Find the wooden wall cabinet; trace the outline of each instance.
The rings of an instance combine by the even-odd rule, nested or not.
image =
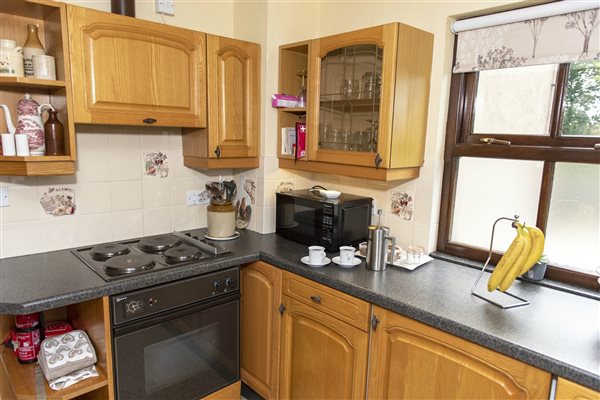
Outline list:
[[[262,397],[266,399],[274,399],[278,397],[280,330],[281,317],[278,309],[281,302],[281,290],[282,270],[261,261],[257,261],[242,267],[240,272],[241,286],[241,379]]]
[[[62,390],[55,391],[48,386],[44,378],[41,378],[45,384],[45,393],[44,398],[65,400],[75,398],[106,399],[110,400],[114,399],[114,390],[112,360],[112,350],[109,303],[108,296],[44,312],[45,321],[60,320],[69,320],[74,329],[84,330],[90,339],[95,350],[97,358],[96,367],[100,376],[87,379]],[[41,398],[40,394],[36,393],[37,382],[36,371],[36,364],[19,364],[16,357],[10,349],[2,347],[0,354],[0,398],[8,400],[20,400]],[[8,329],[14,326],[15,319],[13,315],[0,315],[0,333],[3,338],[7,337]]]
[[[23,46],[27,37],[27,24],[39,24],[39,36],[47,54],[55,57],[57,80],[45,80],[21,77],[0,76],[0,104],[6,104],[10,108],[14,126],[17,122],[16,104],[26,93],[30,93],[39,104],[50,103],[59,112],[58,116],[64,127],[65,145],[65,155],[57,156],[0,156],[0,175],[66,175],[75,173],[76,150],[70,74],[70,67],[68,59],[69,49],[66,26],[67,17],[65,4],[51,1],[35,0],[3,0],[0,7],[0,13],[2,38],[15,40],[18,46]],[[0,132],[7,132],[4,113],[0,110]],[[44,113],[44,122],[48,114]]]
[[[208,122],[206,129],[183,129],[183,145],[184,165],[193,168],[203,170],[215,168],[256,168],[259,164],[260,114],[260,46],[254,43],[207,34],[207,47],[206,54],[207,70]]]
[[[424,153],[433,45],[433,34],[399,23],[392,23],[384,25],[312,40],[308,52],[308,101],[306,113],[307,125],[307,159],[296,162],[288,157],[280,157],[279,167],[381,180],[413,179],[417,177],[424,160]]]
[[[189,30],[75,6],[67,5],[72,80],[74,87],[75,123],[85,123],[190,127],[206,127],[206,93],[205,34]]]
[[[600,393],[598,392],[565,379],[559,377],[557,381],[556,400],[596,400],[600,399]]]
[[[368,319],[369,304],[290,273],[284,272],[283,283],[283,310],[281,352],[281,364],[279,397],[283,399],[322,399],[345,398],[361,399],[365,397],[369,335],[362,321]]]
[[[502,399],[548,399],[551,378],[549,373],[418,322],[375,306],[372,312],[380,322],[372,334],[370,360],[368,397],[373,399],[400,398],[435,398],[439,399],[456,398]]]

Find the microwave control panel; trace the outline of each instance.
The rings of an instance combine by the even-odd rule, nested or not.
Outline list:
[[[321,239],[325,242],[332,243],[334,235],[334,208],[332,204],[325,203],[323,206],[322,222]]]

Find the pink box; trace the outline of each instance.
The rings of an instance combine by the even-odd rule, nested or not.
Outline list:
[[[296,97],[294,96],[287,95],[283,94],[273,94],[272,99],[272,107],[276,108],[285,107],[297,107],[298,101]]]

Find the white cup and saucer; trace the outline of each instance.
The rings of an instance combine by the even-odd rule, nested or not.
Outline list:
[[[309,255],[302,258],[301,262],[311,267],[321,267],[327,265],[332,261],[326,257],[325,248],[321,246],[311,246],[307,249],[309,250]]]
[[[333,257],[332,261],[338,265],[345,268],[351,268],[356,266],[360,264],[361,260],[355,256],[356,248],[349,246],[342,246],[339,248],[340,252],[340,256]]]

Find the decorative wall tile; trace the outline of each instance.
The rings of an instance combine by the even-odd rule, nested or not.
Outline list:
[[[143,152],[143,159],[144,167],[143,171],[145,176],[151,176],[160,178],[164,178],[168,177],[169,173],[169,165],[167,153],[162,151],[156,151],[152,152]]]
[[[409,221],[412,219],[414,211],[414,205],[413,201],[414,197],[414,193],[409,192],[405,191],[400,191],[398,192],[392,192],[390,207],[390,213],[399,217],[404,220]]]
[[[75,192],[73,188],[65,187],[48,187],[40,199],[40,203],[46,214],[56,216],[72,215],[76,212]]]
[[[242,183],[243,190],[247,193],[250,198],[252,206],[256,204],[257,186],[256,180],[255,178],[247,176],[243,178]]]
[[[293,191],[295,188],[295,180],[292,178],[288,179],[280,179],[275,190],[276,193],[279,193]]]

